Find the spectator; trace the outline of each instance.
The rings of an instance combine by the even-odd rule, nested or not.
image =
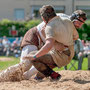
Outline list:
[[[85,42],[86,41],[82,40],[81,39],[83,46],[85,46]]]
[[[6,41],[6,36],[3,36],[2,44],[4,45]]]
[[[88,70],[90,70],[90,52],[88,55]]]
[[[0,39],[0,47],[4,46],[3,45],[2,43],[2,39]]]
[[[10,48],[11,44],[9,40],[5,37],[3,37],[3,42],[2,43],[4,47],[4,52],[6,56],[8,56],[10,52]]]
[[[15,47],[13,48],[20,46],[19,38],[17,38],[13,41],[12,46],[13,47]]]
[[[78,63],[78,70],[81,70],[82,68],[82,64],[84,56],[84,52],[83,54],[84,51],[84,47],[81,40],[79,39],[75,41],[74,50],[75,48],[75,54],[74,58],[79,60]]]
[[[3,55],[3,48],[2,39],[0,39],[0,55]]]
[[[13,55],[16,57],[19,57],[20,55],[20,41],[18,37],[13,41],[11,51],[13,51]]]
[[[84,54],[87,58],[88,56],[88,70],[90,70],[90,42],[88,41],[86,41],[84,48]]]
[[[20,37],[20,41],[19,39],[20,45],[23,39],[23,37]]]

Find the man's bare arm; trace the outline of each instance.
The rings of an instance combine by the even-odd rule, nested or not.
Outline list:
[[[30,60],[34,60],[34,59],[44,55],[47,54],[54,45],[55,40],[52,38],[48,38],[46,41],[45,45],[35,54],[34,55],[30,54],[29,54],[22,58],[25,60],[25,59]]]
[[[46,41],[45,45],[34,55],[37,57],[39,57],[44,55],[48,53],[54,45],[55,40],[52,38],[48,38]]]

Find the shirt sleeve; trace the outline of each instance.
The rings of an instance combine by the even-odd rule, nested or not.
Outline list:
[[[72,32],[73,36],[73,38],[76,39],[80,38],[79,37],[79,35],[74,25],[71,21],[69,21],[71,25],[70,26],[72,30],[73,34]]]
[[[37,26],[37,30],[40,31],[45,24],[43,21],[42,23],[41,23]]]
[[[47,25],[45,29],[45,31],[46,39],[50,38],[54,38],[55,34],[53,26]]]

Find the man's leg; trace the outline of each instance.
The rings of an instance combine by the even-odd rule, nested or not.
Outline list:
[[[64,69],[67,70],[67,66],[64,66]]]
[[[35,51],[37,50],[37,47],[35,45],[28,45],[26,46],[22,49],[22,53],[21,53],[21,59],[20,59],[20,62],[25,62],[25,65],[26,65],[26,70],[25,70],[26,72],[23,74],[24,79],[27,79],[28,80],[32,76],[36,74],[38,71],[34,66],[33,67],[31,61],[28,60],[23,60],[23,57],[30,53],[30,52]],[[25,61],[26,61],[26,62]]]
[[[88,54],[88,70],[90,70],[90,54]]]
[[[81,70],[82,68],[83,56],[79,56],[78,60],[79,58],[78,65],[78,70]]]
[[[31,77],[37,73],[38,73],[38,71],[33,65],[30,69],[23,74],[25,80],[26,78],[27,80],[31,78]]]
[[[62,76],[61,75],[53,71],[52,68],[53,68],[57,66],[53,60],[52,56],[49,54],[47,54],[43,56],[38,58],[37,59],[32,61],[32,62],[35,67],[36,69],[37,67],[37,70],[41,72],[41,73],[45,75],[45,77],[49,77],[49,76],[53,79],[58,79]]]

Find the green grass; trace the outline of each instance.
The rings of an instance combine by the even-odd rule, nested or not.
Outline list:
[[[3,70],[10,66],[14,65],[18,63],[19,63],[19,58],[11,57],[9,57],[13,60],[11,61],[0,61],[0,70]],[[88,68],[88,59],[86,58],[84,58],[82,65],[82,70],[87,70]],[[60,68],[54,68],[55,72],[56,71],[64,70],[64,67]],[[78,67],[78,61],[76,61],[75,66],[77,70]],[[69,68],[71,64],[69,64],[68,63],[67,68]],[[75,70],[72,66],[71,70]],[[74,61],[75,60],[70,61],[73,63]],[[1,59],[1,55],[0,57]],[[4,56],[3,55],[3,57],[4,57]]]
[[[87,70],[88,68],[88,60],[89,59],[85,58],[83,60],[82,66],[82,70]],[[64,70],[64,67],[60,68],[54,68],[55,72],[56,71]],[[74,66],[76,67],[76,71],[78,68],[78,62],[77,60]],[[72,62],[67,65],[68,70],[69,68],[69,67],[72,65],[70,64],[75,62],[73,61],[75,60],[70,61]],[[75,70],[73,66],[70,70]]]
[[[86,23],[89,24],[90,24],[90,20],[86,20]]]
[[[14,65],[18,63],[19,63],[19,58],[11,57],[9,57],[13,60],[9,61],[0,61],[0,70],[3,70],[10,66]],[[1,59],[1,55],[0,57]],[[3,55],[2,57],[4,57]]]

